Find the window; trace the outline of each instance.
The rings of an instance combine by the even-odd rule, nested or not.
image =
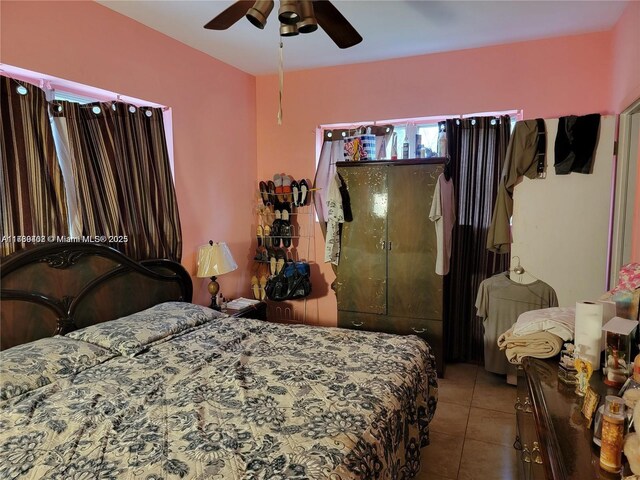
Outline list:
[[[403,145],[407,140],[409,153],[407,158],[427,158],[437,156],[438,136],[440,132],[439,123],[447,119],[458,118],[466,118],[482,116],[497,116],[508,115],[511,119],[511,131],[514,127],[516,122],[524,117],[522,110],[510,110],[506,111],[485,112],[468,114],[452,115],[386,120],[359,122],[351,124],[334,124],[322,125],[318,128],[317,135],[318,142],[317,159],[321,148],[324,130],[341,129],[351,129],[356,130],[361,127],[372,125],[393,125],[397,150],[398,159],[403,159]],[[392,158],[393,139],[388,139],[386,146],[385,160]]]

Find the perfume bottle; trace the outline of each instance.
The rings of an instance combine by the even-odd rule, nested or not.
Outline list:
[[[623,444],[625,413],[624,415],[625,406],[623,398],[610,395],[606,397],[602,421],[601,451],[600,454],[600,467],[609,472],[615,473],[620,471],[622,467],[621,455]]]

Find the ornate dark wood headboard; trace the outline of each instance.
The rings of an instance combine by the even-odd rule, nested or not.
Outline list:
[[[4,349],[41,338],[64,333],[80,328],[118,318],[166,301],[192,301],[192,283],[188,272],[178,263],[168,260],[148,260],[136,262],[114,249],[105,245],[89,243],[52,243],[35,246],[3,258],[0,263],[0,348]]]

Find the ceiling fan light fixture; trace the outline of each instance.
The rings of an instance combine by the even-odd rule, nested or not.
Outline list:
[[[282,23],[280,27],[280,36],[285,37],[296,36],[299,32],[296,24],[286,24]]]
[[[300,0],[299,5],[301,20],[297,23],[297,27],[299,32],[304,34],[313,32],[318,29],[318,25],[314,15],[313,6],[311,0]]]
[[[281,0],[279,9],[278,14],[278,18],[280,22],[288,25],[294,25],[301,20],[300,13],[298,10],[298,4],[296,0]]]
[[[246,14],[246,18],[255,26],[261,29],[264,29],[268,17],[274,6],[274,0],[257,0],[252,7],[248,10]]]

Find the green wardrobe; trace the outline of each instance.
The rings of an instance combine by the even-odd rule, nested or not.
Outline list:
[[[402,334],[415,334],[425,338],[431,346],[436,358],[438,374],[444,374],[443,341],[443,277],[435,274],[436,254],[436,236],[434,223],[428,220],[433,196],[438,177],[443,170],[443,158],[407,161],[377,162],[352,162],[340,164],[337,169],[345,183],[349,194],[353,220],[343,224],[340,259],[335,287],[338,307],[338,327]]]

